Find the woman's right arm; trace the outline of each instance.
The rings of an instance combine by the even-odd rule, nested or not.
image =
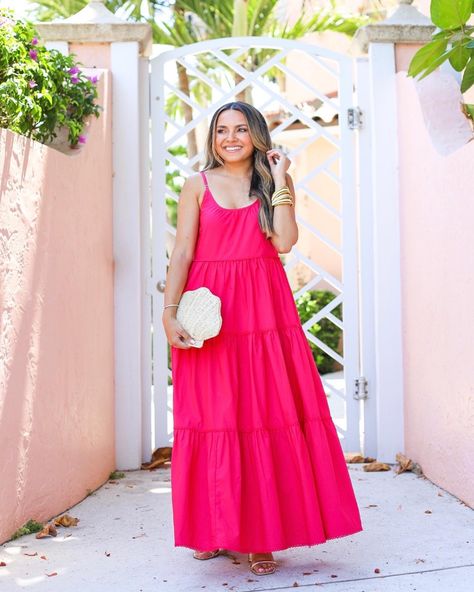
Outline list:
[[[194,251],[199,225],[199,205],[198,200],[203,187],[199,174],[190,176],[185,182],[180,193],[177,214],[177,225],[175,245],[170,258],[164,294],[164,305],[171,304],[178,304],[188,276],[188,271],[194,255]],[[163,309],[162,321],[168,341],[172,346],[185,349],[191,348],[189,334],[184,330],[176,318],[177,307],[171,307]]]

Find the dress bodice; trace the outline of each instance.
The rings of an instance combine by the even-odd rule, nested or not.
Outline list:
[[[195,261],[227,260],[266,257],[273,257],[278,258],[278,252],[274,246],[261,230],[258,221],[258,214],[260,203],[258,199],[248,206],[235,209],[224,208],[216,201],[209,188],[205,173],[201,172],[205,187],[205,191],[201,206],[198,233],[194,256]]]

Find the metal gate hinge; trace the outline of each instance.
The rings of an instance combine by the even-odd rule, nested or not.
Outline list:
[[[359,129],[363,127],[363,114],[362,110],[358,107],[353,107],[348,109],[347,116],[347,120],[349,129],[353,130],[355,129]]]
[[[368,380],[362,376],[354,379],[354,389],[353,398],[357,400],[366,399],[368,398]]]

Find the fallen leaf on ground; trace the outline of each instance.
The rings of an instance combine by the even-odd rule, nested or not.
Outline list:
[[[172,447],[160,447],[155,450],[152,454],[151,461],[148,463],[142,463],[141,469],[151,470],[164,464],[171,461]]]
[[[43,555],[39,557],[41,558],[39,559],[47,560],[47,557]]]
[[[50,536],[56,537],[57,535],[57,530],[53,523],[47,523],[41,531],[36,534],[36,538],[38,539],[43,538]]]
[[[380,573],[380,568],[375,568],[374,571],[374,573]]]
[[[45,574],[49,577],[50,577],[58,575],[57,572],[53,572],[49,574]]]
[[[370,505],[366,506],[366,508],[377,507],[379,506],[376,504],[368,504]]]
[[[430,510],[425,510],[425,513],[428,514],[432,514],[432,511]]]
[[[347,463],[369,463],[374,461],[377,460],[371,457],[365,457],[358,453],[344,453],[345,459]]]
[[[105,554],[108,558],[111,554],[111,553],[106,551]]]
[[[76,526],[79,521],[79,519],[71,516],[67,514],[65,514],[54,520],[55,527],[56,526],[63,526],[65,527]]]
[[[312,572],[303,572],[303,575],[312,575]]]
[[[398,474],[408,471],[412,471],[414,469],[414,465],[413,461],[401,453],[397,453],[396,455],[396,459],[399,464],[399,468],[396,471],[397,475]]]
[[[1,561],[0,563],[0,567],[3,567],[7,565],[5,562]]]
[[[35,556],[39,554],[37,552],[31,553],[26,553],[25,551],[24,555],[29,556]]]
[[[419,558],[420,559],[416,559],[416,563],[418,564],[419,563],[423,563],[427,560],[423,559]]]
[[[387,471],[391,468],[388,464],[375,461],[368,464],[364,465],[363,470],[369,472]]]

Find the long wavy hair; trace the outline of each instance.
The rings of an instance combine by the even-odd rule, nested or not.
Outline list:
[[[218,109],[212,117],[206,141],[206,159],[204,170],[214,169],[225,163],[218,154],[215,148],[216,124],[221,113],[231,109],[240,111],[246,118],[250,137],[254,147],[252,176],[249,194],[257,197],[260,201],[259,214],[259,224],[262,231],[268,238],[273,232],[273,209],[271,205],[271,197],[275,189],[274,183],[267,157],[266,152],[272,148],[272,142],[267,124],[262,114],[256,108],[249,104],[241,101],[236,101],[225,104]]]

